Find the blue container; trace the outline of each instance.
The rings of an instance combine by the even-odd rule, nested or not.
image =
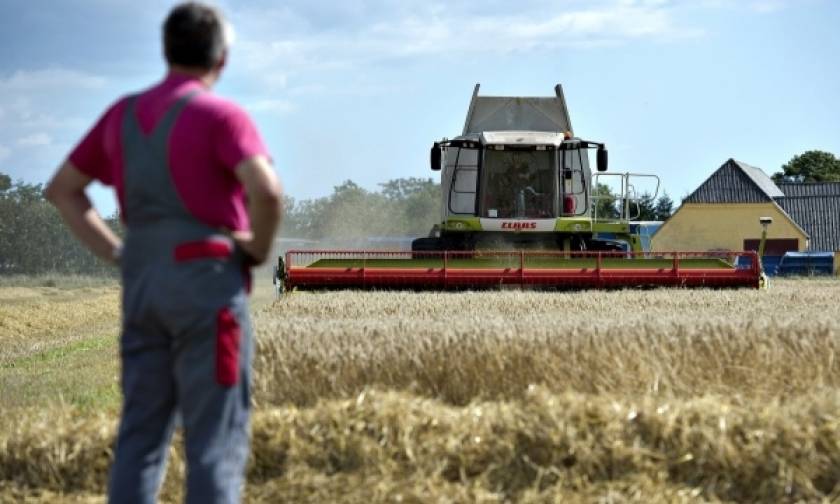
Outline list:
[[[827,275],[833,275],[834,254],[830,252],[787,252],[782,258],[778,266],[778,275],[804,276]]]
[[[778,267],[782,259],[782,256],[762,256],[762,264],[764,271],[767,276],[776,276],[778,273]]]
[[[639,234],[641,245],[643,251],[648,252],[650,251],[651,241],[653,234],[661,227],[663,223],[658,221],[638,221],[629,223],[629,230],[631,234]],[[596,233],[595,238],[607,240],[615,240],[616,236],[615,233]],[[625,249],[626,250],[630,250],[629,243]]]
[[[761,260],[764,273],[768,276],[776,276],[778,273],[778,266],[783,256],[762,256]],[[736,267],[740,269],[750,269],[752,266],[752,261],[750,257],[741,255],[736,259]]]

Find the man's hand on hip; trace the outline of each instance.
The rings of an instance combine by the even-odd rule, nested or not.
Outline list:
[[[92,205],[85,192],[86,187],[91,183],[92,179],[77,169],[70,161],[66,161],[59,169],[48,184],[44,192],[45,197],[57,208],[63,219],[76,237],[97,256],[104,260],[114,264],[118,264],[122,245],[121,241],[107,225]]]
[[[274,236],[282,221],[282,189],[279,181],[269,161],[263,156],[255,156],[242,161],[236,168],[236,175],[244,187],[248,200],[248,212],[251,223],[251,232],[235,232],[231,235],[245,253],[251,256],[256,265],[266,261],[270,253]]]

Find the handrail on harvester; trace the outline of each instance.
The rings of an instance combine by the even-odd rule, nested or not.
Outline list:
[[[704,252],[542,251],[434,251],[422,252],[366,250],[290,250],[285,254],[284,277],[285,288],[473,288],[507,285],[577,288],[665,286],[757,287],[761,285],[762,272],[758,256],[754,251],[732,252],[724,251]]]

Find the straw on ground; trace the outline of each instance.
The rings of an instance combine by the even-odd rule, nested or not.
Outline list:
[[[575,502],[813,501],[840,499],[840,369],[835,359],[840,345],[835,300],[840,298],[840,282],[833,280],[776,281],[769,291],[699,291],[671,290],[558,293],[508,291],[475,293],[299,293],[273,303],[261,302],[254,315],[258,339],[254,389],[255,403],[253,455],[248,474],[248,502],[328,502]],[[13,376],[22,376],[37,383],[45,365],[55,374],[60,363],[83,357],[102,375],[114,372],[117,328],[113,326],[103,345],[61,355],[61,330],[32,333],[29,338],[49,345],[51,354],[6,355],[1,373],[4,414],[0,424],[0,501],[26,499],[43,502],[96,500],[104,489],[118,403],[115,395],[92,406],[83,400],[55,401],[45,390],[24,402],[7,400]],[[178,499],[184,471],[180,449],[174,449],[163,496],[166,502]],[[80,296],[76,307],[104,325],[115,316],[117,300],[100,301],[114,312],[103,316]],[[84,343],[74,325],[66,345]],[[115,385],[113,374],[97,378]]]

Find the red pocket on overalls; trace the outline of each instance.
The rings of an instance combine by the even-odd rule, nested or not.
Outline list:
[[[216,362],[216,379],[217,383],[223,386],[233,386],[238,382],[239,374],[239,357],[241,333],[240,327],[233,312],[227,306],[219,311],[217,319]]]

